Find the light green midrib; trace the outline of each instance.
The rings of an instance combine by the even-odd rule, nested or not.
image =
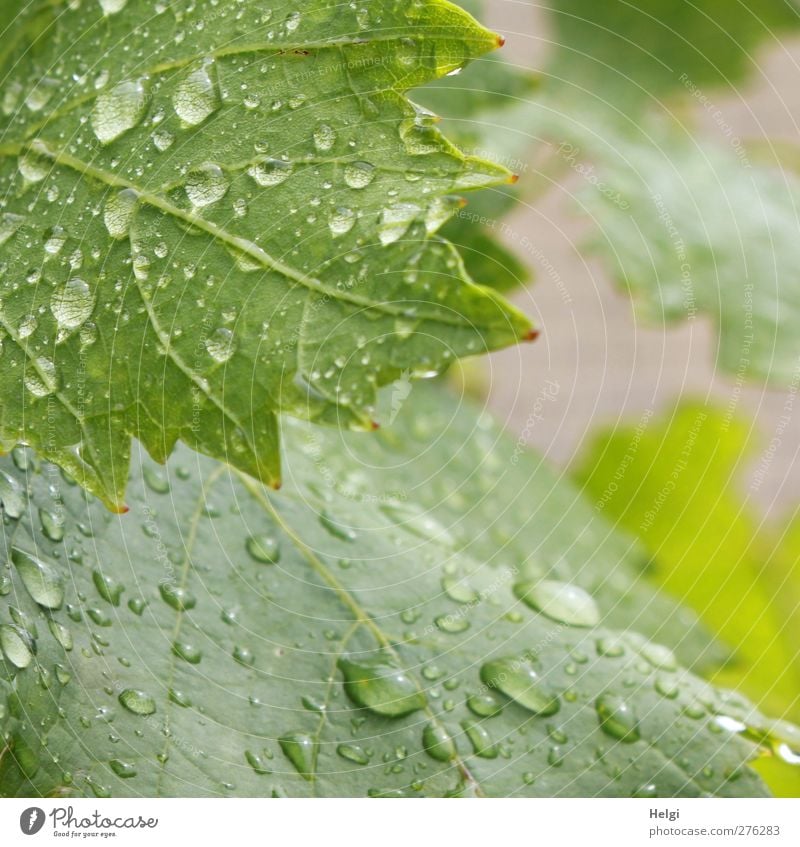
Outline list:
[[[328,585],[334,592],[341,603],[354,615],[356,622],[366,627],[372,634],[382,649],[389,653],[402,666],[402,662],[389,638],[346,588],[337,580],[335,576],[303,541],[265,495],[261,487],[249,477],[240,472],[235,471],[241,482],[255,500],[262,508],[281,528],[312,568]],[[478,796],[486,796],[481,786],[457,751],[451,761],[458,769],[463,779],[474,786]],[[438,723],[438,719],[428,705],[425,697],[426,704],[423,711],[430,720]],[[424,698],[424,693],[417,684],[417,690]]]

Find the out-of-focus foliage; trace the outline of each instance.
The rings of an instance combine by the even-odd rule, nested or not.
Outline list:
[[[734,652],[734,659],[717,670],[714,680],[741,689],[772,714],[794,719],[800,718],[800,525],[795,523],[784,532],[764,529],[755,511],[748,504],[741,480],[742,472],[756,460],[752,485],[757,485],[770,452],[756,453],[748,426],[724,412],[699,405],[683,405],[671,417],[645,428],[615,430],[597,437],[575,474],[602,506],[604,514],[638,537],[653,557],[646,574],[673,595],[688,603]],[[766,763],[763,771],[776,793],[799,796],[800,782],[796,770],[775,761]]]

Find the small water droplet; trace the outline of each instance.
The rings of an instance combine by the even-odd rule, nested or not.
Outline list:
[[[477,721],[470,719],[465,719],[460,723],[465,732],[476,755],[483,758],[492,759],[497,757],[499,753],[497,746],[494,743],[487,729]]]
[[[263,757],[249,750],[247,750],[244,755],[247,762],[256,774],[261,775],[267,775],[271,773],[271,771],[266,764]]]
[[[51,633],[64,650],[69,651],[73,650],[73,637],[70,630],[65,626],[51,617],[48,622],[48,626]]]
[[[427,753],[433,758],[439,761],[448,761],[454,758],[456,754],[456,747],[454,741],[447,731],[441,724],[430,722],[424,729],[422,738],[423,746]]]
[[[490,694],[483,694],[479,695],[473,695],[468,698],[467,705],[472,712],[480,717],[490,717],[499,714],[502,710],[502,703],[496,698]]]
[[[480,676],[483,683],[489,687],[498,690],[528,710],[543,716],[555,714],[560,708],[559,699],[542,681],[539,675],[526,661],[515,657],[509,657],[492,660],[481,666]]]
[[[332,149],[336,141],[337,136],[335,130],[329,125],[324,123],[317,126],[313,134],[313,139],[316,149],[321,152],[326,152]]]
[[[121,597],[124,590],[124,586],[109,576],[104,574],[99,570],[95,569],[92,574],[92,580],[98,592],[103,599],[115,606],[119,606]]]
[[[269,187],[277,185],[285,181],[293,173],[293,167],[291,163],[276,159],[266,159],[250,167],[247,172],[250,177],[261,187]]]
[[[337,754],[348,761],[352,762],[359,765],[367,765],[369,762],[369,758],[365,751],[360,746],[351,744],[341,744],[337,746]]]
[[[223,198],[227,192],[229,187],[228,179],[220,167],[211,163],[207,163],[202,166],[189,172],[184,189],[190,202],[195,208],[203,208],[217,202]]]
[[[315,748],[313,740],[307,735],[299,733],[286,734],[279,739],[279,745],[287,758],[303,778],[309,781],[313,780],[313,771]]]
[[[261,563],[270,564],[274,564],[278,562],[280,558],[280,546],[278,541],[274,536],[263,534],[248,537],[246,544],[247,551],[252,558]]]
[[[163,600],[174,609],[181,612],[193,609],[196,605],[196,599],[194,595],[186,589],[171,583],[161,583],[159,586],[159,591]]]
[[[329,228],[334,237],[339,237],[351,231],[355,225],[357,217],[355,213],[352,209],[345,207],[338,207],[333,210],[329,216],[328,221]]]
[[[122,779],[127,779],[137,777],[137,771],[134,765],[118,759],[112,759],[109,763],[110,768],[114,772],[116,776]]]
[[[596,710],[601,727],[606,734],[618,740],[628,743],[636,742],[640,737],[638,721],[630,705],[622,698],[616,695],[606,694],[599,697],[595,704]]]
[[[196,126],[204,122],[220,105],[219,95],[215,84],[212,80],[213,62],[206,62],[200,67],[192,71],[179,83],[173,96],[173,106],[176,113],[186,126]]]
[[[356,162],[346,165],[344,172],[344,178],[346,183],[349,187],[360,191],[370,185],[374,178],[375,169],[374,166],[366,162]]]
[[[129,688],[122,691],[119,695],[118,699],[122,706],[134,714],[142,716],[147,716],[156,712],[156,705],[154,699],[144,691],[137,689]]]
[[[64,597],[63,580],[55,570],[35,556],[18,548],[14,547],[11,552],[11,558],[29,594],[36,603],[48,609],[59,609],[63,603]]]
[[[235,351],[235,340],[232,331],[224,327],[216,329],[206,340],[205,345],[206,349],[211,357],[219,363],[227,362],[233,355]]]
[[[172,646],[172,653],[176,656],[191,664],[199,664],[202,659],[202,653],[200,649],[189,643],[175,641]]]
[[[92,128],[99,141],[103,144],[110,143],[138,124],[141,120],[146,109],[148,99],[144,79],[134,81],[128,80],[119,83],[109,90],[101,92],[95,102],[91,117]]]
[[[127,237],[134,214],[136,210],[138,199],[137,193],[131,189],[125,189],[109,197],[106,203],[103,214],[104,224],[110,236],[115,239],[122,239]]]
[[[368,659],[349,657],[339,659],[338,666],[344,677],[344,686],[346,694],[357,705],[368,709],[377,714],[392,717],[400,717],[426,707],[425,697],[414,681],[405,672],[383,657]]]
[[[552,580],[542,580],[537,582],[528,581],[514,584],[514,594],[533,609],[560,623],[575,626],[587,627],[597,625],[600,620],[600,612],[593,598],[583,589],[577,586]]]
[[[95,306],[95,298],[88,284],[79,278],[74,278],[69,280],[56,290],[51,298],[50,307],[52,313],[59,326],[67,330],[72,330],[76,329],[85,323],[91,315]]]
[[[0,648],[10,663],[19,669],[24,669],[31,663],[36,652],[36,644],[30,633],[18,626],[4,624],[0,626]]]

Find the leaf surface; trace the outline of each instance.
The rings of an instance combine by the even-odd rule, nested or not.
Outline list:
[[[351,461],[354,474],[331,485],[326,459],[340,435],[290,421],[297,437],[290,440],[286,491],[273,494],[251,479],[182,449],[164,471],[145,458],[131,485],[131,513],[114,517],[44,465],[38,472],[32,454],[19,451],[4,466],[8,566],[2,581],[3,730],[6,747],[0,760],[0,790],[7,795],[401,795],[485,794],[493,796],[762,795],[765,788],[746,763],[756,748],[745,736],[774,729],[740,698],[717,690],[681,669],[671,650],[605,624],[598,600],[572,583],[564,565],[536,570],[507,543],[496,562],[480,557],[480,529],[493,513],[469,516],[476,545],[466,544],[460,526],[402,496],[403,476],[393,497],[369,484],[371,467]],[[413,398],[400,413],[406,444],[440,473],[439,417],[450,413],[454,403],[439,391]],[[462,422],[471,414],[476,438],[492,438],[489,423],[462,409]],[[467,454],[454,469],[451,509],[457,508],[460,476]],[[585,569],[614,571],[618,562],[586,560]],[[405,428],[432,428],[409,444]],[[398,462],[389,444],[381,461]],[[25,507],[25,485],[32,487],[31,507]]]
[[[497,38],[456,7],[440,0],[411,4],[386,0],[359,11],[321,0],[303,5],[248,2],[215,6],[185,1],[157,7],[145,1],[28,4],[12,23],[0,61],[4,92],[0,122],[0,322],[6,378],[0,388],[0,441],[8,447],[25,440],[113,506],[122,505],[132,435],[162,462],[179,440],[271,484],[279,480],[278,412],[351,427],[371,428],[376,388],[408,372],[442,371],[454,358],[515,343],[531,334],[529,321],[493,292],[472,283],[457,252],[435,232],[460,207],[459,192],[507,181],[506,169],[458,152],[402,92],[454,70],[497,46]]]

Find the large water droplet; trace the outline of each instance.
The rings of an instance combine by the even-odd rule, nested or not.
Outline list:
[[[185,189],[189,201],[195,208],[203,208],[217,202],[223,198],[227,192],[229,187],[228,179],[220,167],[210,162],[188,173]]]
[[[535,670],[525,661],[515,657],[494,659],[481,666],[480,677],[484,684],[500,691],[525,708],[539,715],[552,715],[560,709],[559,699],[543,682]]]
[[[147,716],[156,712],[156,705],[154,699],[143,690],[129,688],[122,691],[119,695],[118,699],[122,706],[134,714],[141,716]]]
[[[181,642],[175,641],[172,646],[172,653],[176,656],[191,664],[199,664],[202,659],[202,654],[201,650],[192,644],[185,642]]]
[[[176,113],[187,126],[197,126],[207,119],[220,105],[219,94],[211,76],[213,72],[213,63],[209,62],[194,70],[180,82],[173,96],[173,106]]]
[[[51,617],[48,622],[48,626],[52,635],[65,651],[70,651],[73,649],[73,637],[70,630],[65,626]]]
[[[286,734],[279,739],[279,745],[286,756],[301,776],[308,781],[313,780],[313,774],[315,747],[313,741],[310,736],[299,733]]]
[[[11,558],[28,592],[37,604],[49,609],[59,609],[63,603],[64,597],[63,581],[58,573],[35,556],[16,547],[11,550]]]
[[[597,625],[600,620],[600,612],[593,598],[583,589],[577,586],[552,580],[543,580],[536,582],[529,581],[518,583],[514,586],[514,594],[529,606],[557,622],[569,625],[587,627]]]
[[[368,659],[342,657],[338,662],[338,666],[344,677],[344,686],[346,694],[357,705],[368,709],[377,714],[392,717],[404,716],[425,707],[426,703],[425,697],[412,678],[387,659],[380,657]]]
[[[601,727],[606,734],[618,740],[628,743],[634,742],[640,738],[638,721],[630,705],[622,698],[616,695],[606,694],[599,697],[595,704],[596,710]]]
[[[33,396],[40,398],[48,396],[58,388],[58,380],[55,365],[52,361],[44,357],[40,357],[29,363],[26,369],[23,381],[26,388]]]
[[[64,520],[62,515],[43,509],[39,509],[39,516],[44,534],[50,541],[57,542],[63,540],[64,534]]]
[[[95,102],[91,117],[92,128],[99,141],[104,144],[109,143],[137,125],[141,121],[147,106],[147,92],[144,79],[134,81],[128,80],[119,83],[109,90],[101,93]]]
[[[421,208],[412,203],[400,203],[384,209],[380,217],[378,234],[380,242],[385,246],[400,240],[405,234],[413,221],[421,214]]]
[[[502,705],[497,698],[490,694],[471,695],[467,701],[467,706],[472,712],[480,717],[490,717],[499,714],[502,710]]]
[[[56,290],[51,298],[50,309],[58,324],[66,330],[72,330],[81,326],[92,314],[95,304],[95,298],[88,284],[79,278],[73,278]]]
[[[127,3],[127,0],[98,0],[100,6],[104,14],[108,16],[115,14],[123,10]]]

